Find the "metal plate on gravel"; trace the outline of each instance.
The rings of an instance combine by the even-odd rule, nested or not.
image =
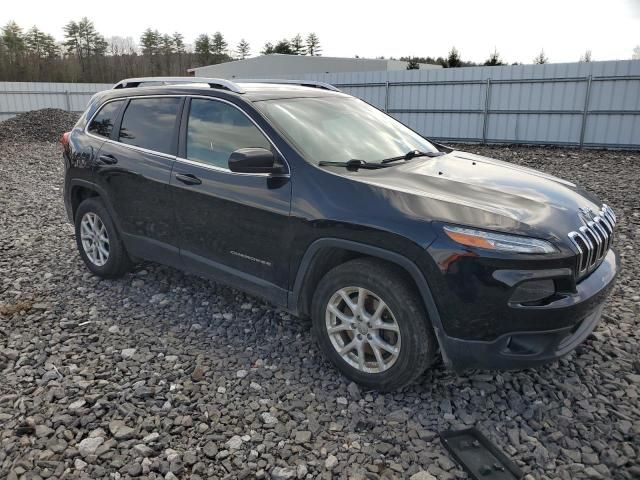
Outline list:
[[[474,428],[459,430],[450,430],[439,433],[442,443],[455,459],[474,480],[519,480],[524,475],[518,466],[484,436],[481,432]]]

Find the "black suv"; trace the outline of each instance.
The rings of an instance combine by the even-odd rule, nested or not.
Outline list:
[[[611,208],[570,182],[546,174],[435,144],[381,111],[328,85],[314,82],[252,81],[182,78],[126,79],[94,97],[74,129],[63,136],[66,209],[75,226],[78,249],[88,268],[98,276],[112,278],[125,274],[137,260],[150,260],[200,274],[267,299],[299,316],[310,316],[321,350],[346,376],[369,388],[393,390],[414,380],[441,354],[445,364],[458,371],[469,368],[524,368],[556,359],[574,349],[595,328],[619,267],[619,258],[611,247],[616,218]]]

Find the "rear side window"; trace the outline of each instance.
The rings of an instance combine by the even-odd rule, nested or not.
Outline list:
[[[233,106],[222,102],[203,99],[192,99],[187,128],[187,159],[203,162],[221,168],[228,168],[228,160],[231,153],[237,149],[255,147],[271,149],[269,141],[245,114]]]
[[[180,98],[171,97],[157,98],[132,99],[126,109],[123,118],[119,134],[119,142],[163,153],[169,154],[173,153],[173,145],[174,131],[178,110],[181,102]]]
[[[97,114],[93,118],[88,128],[88,132],[107,138],[110,138],[120,107],[125,101],[122,100],[110,102],[103,106]]]

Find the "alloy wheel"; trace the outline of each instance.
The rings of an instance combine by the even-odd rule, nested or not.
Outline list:
[[[400,354],[401,344],[400,328],[392,311],[379,295],[362,287],[351,286],[340,289],[334,293],[327,304],[325,319],[326,328],[333,347],[343,360],[353,367],[365,373],[380,373],[389,369],[397,360]]]
[[[85,254],[93,264],[99,267],[103,266],[107,263],[109,256],[109,239],[106,227],[98,215],[92,212],[86,212],[82,218],[80,227],[81,241]]]

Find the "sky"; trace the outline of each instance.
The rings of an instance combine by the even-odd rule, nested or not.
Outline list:
[[[221,31],[232,48],[243,37],[251,44],[251,55],[258,55],[265,42],[314,32],[319,36],[324,56],[347,57],[446,56],[453,45],[459,50],[463,60],[484,61],[496,48],[504,61],[529,63],[543,49],[551,63],[578,61],[586,50],[591,50],[593,60],[630,59],[635,46],[640,45],[640,0],[451,0],[339,1],[305,2],[297,0],[241,1],[208,0],[170,1],[101,2],[66,0],[59,2],[48,0],[4,0],[0,13],[0,25],[12,19],[25,29],[35,26],[59,39],[63,38],[63,26],[69,21],[86,16],[93,20],[99,32],[106,36],[133,37],[137,42],[143,30],[148,27],[164,33],[181,32],[189,44],[199,34]]]

